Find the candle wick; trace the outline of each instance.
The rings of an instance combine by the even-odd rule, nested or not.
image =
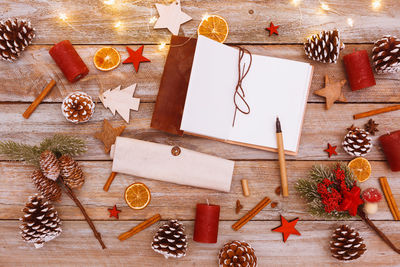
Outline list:
[[[206,199],[207,201],[207,205],[209,205],[209,201],[210,200]]]

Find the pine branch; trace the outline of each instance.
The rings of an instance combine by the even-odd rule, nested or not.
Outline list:
[[[56,134],[51,138],[47,138],[43,140],[40,144],[40,151],[42,152],[46,150],[50,150],[58,156],[65,155],[76,156],[84,153],[87,149],[84,140],[74,137]]]
[[[26,144],[18,143],[11,141],[3,141],[5,142],[0,142],[0,154],[2,154],[8,156],[11,160],[24,161],[29,164],[31,164],[38,167],[39,166],[39,162],[40,150],[37,146],[31,146]]]

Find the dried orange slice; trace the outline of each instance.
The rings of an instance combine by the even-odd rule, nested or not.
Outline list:
[[[371,174],[371,166],[368,160],[362,157],[358,157],[349,162],[348,166],[350,169],[354,174],[359,182],[362,182],[367,181]]]
[[[121,61],[119,52],[115,49],[110,47],[103,47],[96,52],[93,59],[95,67],[100,70],[103,71],[109,71],[114,69],[119,66],[120,62]]]
[[[138,209],[136,210],[144,209],[149,203],[151,199],[151,196],[150,191],[145,184],[141,183],[136,183],[132,184],[126,188],[124,196],[125,200],[129,207],[133,209]]]
[[[223,18],[217,15],[208,15],[202,20],[198,28],[198,35],[202,35],[219,42],[222,43],[226,40],[227,37],[229,32],[229,28],[226,20]]]

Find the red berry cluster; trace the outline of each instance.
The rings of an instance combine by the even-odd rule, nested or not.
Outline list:
[[[322,199],[322,203],[324,204],[324,208],[327,213],[330,213],[335,210],[338,210],[340,205],[343,199],[343,192],[350,191],[345,182],[345,172],[338,166],[334,171],[335,177],[335,181],[332,181],[327,178],[325,178],[322,182],[317,185],[317,191],[320,195]]]

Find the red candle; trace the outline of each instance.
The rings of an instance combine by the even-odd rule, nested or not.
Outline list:
[[[201,204],[197,204],[196,215],[193,240],[197,242],[206,243],[217,243],[218,231],[220,210],[220,206],[218,205]]]
[[[389,164],[392,171],[397,172],[395,171],[400,171],[400,130],[399,130],[380,136],[379,138],[383,151]]]
[[[365,88],[376,85],[375,79],[369,59],[367,50],[360,50],[362,51],[357,51],[350,54],[344,56],[343,59],[350,86],[353,91],[359,90]]]
[[[88,74],[89,70],[81,58],[72,45],[69,40],[64,40],[54,45],[49,51],[49,53],[52,57],[65,76],[69,82],[74,83]]]

